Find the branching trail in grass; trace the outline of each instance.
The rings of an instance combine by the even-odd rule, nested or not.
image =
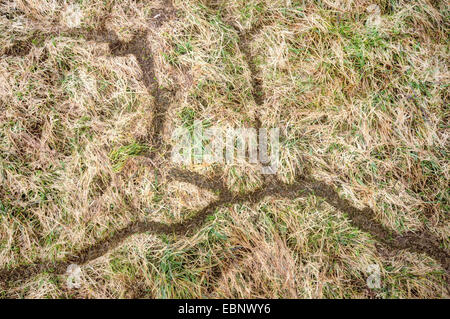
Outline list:
[[[153,158],[157,151],[164,147],[162,135],[167,112],[174,92],[160,88],[155,76],[153,56],[150,46],[147,40],[148,32],[138,32],[133,36],[132,40],[127,42],[119,41],[114,33],[103,30],[100,34],[101,38],[96,40],[107,42],[113,56],[125,56],[131,54],[135,56],[143,75],[143,82],[151,95],[153,96],[155,101],[151,126],[152,133],[149,138],[149,142],[153,149],[151,156]]]
[[[257,69],[257,67],[254,62],[254,58],[251,53],[250,44],[253,36],[259,32],[261,27],[256,26],[248,31],[240,34],[238,44],[240,50],[244,55],[245,61],[247,64],[251,74],[252,95],[255,102],[259,108],[262,108],[265,99],[261,76]],[[260,117],[259,111],[258,109],[255,116],[256,128],[257,129],[261,128],[262,124]]]
[[[142,80],[148,91],[154,98],[154,107],[151,125],[151,133],[148,140],[152,147],[151,158],[155,157],[158,151],[168,146],[163,143],[162,132],[164,127],[165,119],[170,103],[171,98],[173,98],[174,92],[167,89],[160,88],[156,79],[154,68],[154,62],[152,50],[147,38],[149,34],[148,30],[136,31],[131,41],[121,41],[116,34],[105,27],[106,16],[97,30],[90,31],[82,28],[57,28],[54,30],[42,30],[39,36],[67,36],[77,38],[84,38],[89,41],[94,41],[98,43],[107,43],[112,56],[119,57],[130,55],[134,55],[139,65],[143,76]],[[165,7],[154,11],[155,17],[152,22],[152,28],[157,29],[166,21],[175,17],[175,10],[170,0],[165,0]],[[32,42],[35,37],[34,35],[28,39],[18,41],[11,47],[6,49],[5,54],[8,56],[26,56],[30,51],[32,47]],[[38,29],[43,28],[41,25]]]
[[[221,207],[245,203],[256,204],[268,196],[293,200],[303,197],[314,195],[322,198],[334,208],[347,214],[349,220],[352,225],[370,234],[388,248],[392,250],[408,249],[418,253],[424,253],[438,261],[447,272],[447,282],[449,282],[450,260],[448,251],[440,247],[441,241],[435,236],[425,231],[414,233],[398,234],[387,228],[377,221],[374,213],[369,207],[362,210],[355,208],[347,199],[342,199],[332,187],[310,177],[298,176],[293,184],[284,183],[273,176],[265,177],[263,186],[245,194],[233,194],[225,185],[224,181],[216,176],[210,178],[191,172],[180,170],[172,170],[169,175],[170,179],[189,183],[219,194],[217,200],[213,201],[190,218],[178,223],[168,224],[144,220],[133,222],[121,229],[114,232],[92,245],[85,247],[65,258],[54,261],[38,260],[31,264],[19,266],[11,269],[5,268],[0,271],[0,282],[7,286],[19,280],[24,281],[41,273],[64,274],[68,266],[73,263],[83,265],[104,255],[120,245],[129,237],[136,234],[149,233],[155,235],[167,235],[192,236],[206,223],[207,217],[212,215]],[[162,139],[162,133],[172,92],[160,88],[155,78],[153,55],[147,39],[148,31],[140,31],[128,42],[120,41],[115,34],[101,27],[99,30],[91,33],[74,30],[68,32],[75,36],[84,36],[89,40],[108,43],[112,56],[122,56],[130,54],[135,56],[143,75],[143,81],[149,92],[155,99],[154,114],[152,120],[152,133],[148,140],[154,148],[151,157],[166,146]],[[244,55],[252,77],[252,95],[258,107],[264,104],[264,97],[261,79],[251,54],[249,44],[253,36],[260,30],[255,26],[249,32],[239,33],[239,48]],[[10,55],[20,55],[27,52],[18,48],[25,46],[19,43]],[[256,114],[256,126],[261,128],[261,122]],[[216,271],[213,277],[221,276],[220,271]],[[167,15],[163,15],[166,19],[171,11],[164,11]]]
[[[318,180],[299,178],[292,184],[286,184],[274,178],[272,181],[253,191],[244,194],[234,195],[223,185],[219,184],[216,177],[209,179],[198,174],[177,170],[173,170],[171,175],[174,180],[191,183],[201,188],[214,191],[219,193],[218,199],[199,211],[193,217],[182,222],[170,225],[151,221],[140,221],[134,222],[92,245],[80,250],[72,256],[59,261],[39,261],[33,264],[21,266],[11,269],[4,269],[0,271],[0,281],[5,283],[20,280],[25,280],[40,273],[47,272],[57,274],[63,274],[71,263],[82,265],[102,256],[119,245],[126,239],[132,235],[144,233],[186,236],[192,236],[205,224],[207,217],[213,215],[219,207],[245,203],[255,204],[270,196],[278,198],[295,199],[312,195],[319,196],[336,209],[346,213],[352,225],[368,233],[388,247],[395,250],[406,249],[419,253],[424,253],[437,260],[448,273],[450,272],[449,257],[448,251],[440,247],[440,241],[433,235],[426,232],[416,233],[396,234],[376,221],[374,212],[368,208],[361,210],[354,207],[348,200],[340,198],[336,191],[331,187]]]

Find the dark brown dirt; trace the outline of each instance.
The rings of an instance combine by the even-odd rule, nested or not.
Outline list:
[[[22,57],[28,55],[32,47],[31,41],[20,40],[20,41],[15,42],[13,46],[10,47],[5,49],[4,53],[8,56],[15,56]]]
[[[170,103],[170,101],[173,96],[174,92],[160,88],[156,79],[154,68],[154,63],[152,51],[147,39],[148,32],[137,32],[134,36],[131,41],[127,42],[119,41],[116,35],[106,30],[102,30],[99,37],[95,37],[97,41],[107,42],[113,56],[125,56],[131,54],[135,56],[143,75],[142,80],[150,94],[154,97],[155,102],[151,124],[151,128],[152,132],[150,136],[150,141],[148,141],[152,147],[151,159],[164,145],[162,134],[166,116]]]
[[[176,16],[176,10],[173,6],[173,4],[171,0],[165,0],[164,3],[164,7],[162,8],[155,9],[152,11],[153,15],[152,21],[151,22],[154,26],[159,27],[164,24],[164,22],[168,21],[175,18]]]

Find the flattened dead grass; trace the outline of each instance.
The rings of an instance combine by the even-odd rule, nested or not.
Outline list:
[[[194,120],[223,127],[255,127],[259,120],[263,127],[280,127],[282,137],[281,165],[275,178],[290,184],[299,176],[310,176],[331,186],[358,208],[370,207],[376,221],[395,233],[427,232],[440,240],[442,248],[448,251],[449,240],[448,81],[448,5],[443,1],[374,1],[364,0],[308,1],[205,1],[77,1],[71,4],[54,0],[36,1],[13,0],[0,2],[0,269],[7,270],[41,261],[60,261],[139,220],[180,223],[215,201],[223,190],[205,190],[185,181],[174,181],[168,149],[156,149],[151,137],[157,104],[164,100],[168,109],[160,131],[164,145],[172,146],[171,133],[178,126],[190,127]],[[82,284],[80,290],[67,289],[66,276],[47,271],[12,283],[0,293],[2,297],[29,298],[217,298],[448,298],[447,270],[429,255],[406,250],[394,251],[351,223],[343,211],[337,211],[318,196],[309,195],[294,200],[267,198],[258,203],[233,203],[218,207],[192,237],[146,233],[127,237],[110,251],[82,266]],[[234,197],[260,188],[267,177],[262,176],[257,165],[239,163],[183,166],[189,172],[220,179]],[[147,82],[141,59],[132,54],[113,55],[114,44],[130,42],[135,34],[145,31],[153,66],[154,82],[164,97],[157,98]],[[368,265],[380,264],[382,279],[381,289],[368,289],[366,282]],[[117,35],[117,41],[93,37],[103,28]]]

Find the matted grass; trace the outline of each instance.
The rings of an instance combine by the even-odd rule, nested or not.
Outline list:
[[[449,270],[449,97],[448,44],[449,6],[445,1],[361,0],[297,1],[282,0],[184,1],[80,0],[69,3],[55,0],[0,0],[0,296],[10,298],[403,298],[448,298]],[[223,127],[279,127],[281,131],[281,165],[275,177],[261,175],[259,166],[246,163],[177,166],[170,161],[171,135],[176,127],[191,128],[195,120]],[[81,288],[68,289],[64,272],[70,263],[82,265]],[[375,264],[381,268],[381,289],[370,289],[366,283],[368,267]]]

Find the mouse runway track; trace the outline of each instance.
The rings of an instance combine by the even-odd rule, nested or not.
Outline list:
[[[438,261],[448,274],[450,270],[450,257],[448,251],[440,247],[440,240],[428,232],[397,234],[376,221],[374,212],[369,207],[361,210],[352,206],[348,200],[341,198],[333,188],[319,181],[311,179],[297,178],[294,184],[288,184],[274,178],[255,190],[244,194],[234,195],[222,184],[218,182],[216,177],[210,178],[191,172],[179,170],[172,170],[170,175],[172,180],[190,183],[200,188],[212,191],[219,194],[218,198],[199,211],[192,217],[182,222],[171,224],[167,224],[145,220],[134,222],[92,245],[86,247],[70,256],[58,261],[38,261],[32,264],[20,266],[10,269],[0,270],[0,282],[13,282],[19,280],[24,280],[43,272],[58,274],[64,274],[68,266],[73,263],[83,265],[104,255],[115,248],[132,235],[147,233],[159,235],[193,236],[206,222],[209,216],[214,214],[221,207],[238,204],[256,204],[268,197],[277,198],[283,198],[293,200],[313,195],[323,199],[334,208],[346,214],[352,226],[356,227],[367,233],[391,250],[401,250],[406,249],[418,253],[424,253]]]
[[[418,253],[424,253],[439,262],[447,275],[447,283],[450,283],[450,258],[449,251],[443,248],[441,240],[427,231],[398,234],[384,226],[375,218],[375,213],[370,208],[360,209],[353,206],[348,200],[341,198],[334,188],[311,177],[297,176],[292,184],[285,183],[273,176],[265,176],[261,187],[243,194],[234,194],[225,186],[225,182],[219,176],[207,177],[191,172],[173,168],[168,174],[169,180],[185,182],[218,194],[217,198],[190,218],[174,224],[166,224],[149,220],[135,221],[90,245],[86,246],[66,257],[58,260],[37,260],[30,264],[0,269],[0,284],[6,288],[18,281],[24,281],[42,273],[61,275],[65,273],[68,266],[73,263],[84,265],[106,254],[119,246],[129,237],[138,234],[193,236],[220,207],[247,203],[254,205],[269,197],[293,200],[310,196],[317,196],[339,211],[345,213],[351,225],[369,234],[390,251],[407,250]],[[81,29],[67,30],[61,33],[76,37],[82,37],[89,41],[108,44],[111,55],[116,57],[134,55],[142,73],[142,81],[155,102],[152,112],[151,131],[148,142],[152,147],[150,158],[155,157],[159,152],[170,149],[163,139],[163,131],[171,101],[175,95],[175,91],[159,88],[154,69],[154,55],[148,42],[149,30],[137,31],[130,41],[120,41],[115,33],[102,27],[90,33]],[[232,27],[238,35],[237,44],[250,71],[252,95],[256,105],[261,109],[264,103],[264,96],[262,79],[250,50],[251,39],[260,32],[262,26],[256,26],[246,32],[240,32],[234,25]],[[20,42],[6,53],[12,56],[26,56],[29,46],[26,42]],[[168,21],[175,16],[173,6],[165,15]],[[255,116],[255,123],[259,129],[262,125],[258,110]],[[220,276],[220,270],[214,277]]]

